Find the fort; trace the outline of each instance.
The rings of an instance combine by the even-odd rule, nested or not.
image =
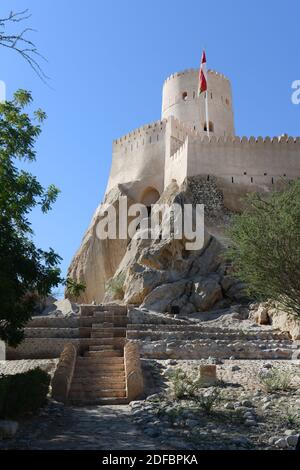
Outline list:
[[[285,134],[278,137],[240,137],[235,135],[232,91],[230,82],[225,76],[213,71],[208,71],[209,129],[210,138],[207,134],[207,124],[205,118],[205,103],[204,95],[198,96],[198,69],[189,69],[172,75],[164,81],[162,97],[162,111],[161,120],[144,126],[129,133],[113,142],[112,164],[106,194],[118,185],[123,185],[128,191],[133,200],[147,204],[156,202],[163,191],[174,180],[180,185],[186,177],[202,175],[208,178],[216,176],[223,190],[226,203],[229,208],[236,209],[238,197],[248,192],[269,190],[273,187],[280,187],[283,181],[293,179],[300,176],[300,138],[289,137]]]

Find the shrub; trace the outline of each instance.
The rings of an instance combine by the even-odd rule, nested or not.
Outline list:
[[[289,311],[300,317],[300,234],[300,179],[286,185],[286,189],[281,192],[272,192],[269,196],[256,194],[249,195],[246,200],[246,210],[240,215],[235,217],[228,233],[232,245],[228,251],[228,259],[233,262],[234,275],[247,285],[247,292],[260,300],[272,299],[276,301]]]
[[[3,418],[17,417],[29,412],[34,412],[40,408],[45,403],[49,388],[50,382],[50,375],[39,368],[36,368],[27,372],[13,375],[0,376],[0,417]]]
[[[184,371],[182,369],[178,368],[170,375],[171,387],[173,397],[178,400],[183,399],[197,399],[200,389],[205,387],[201,378],[199,374],[196,376],[190,375]]]
[[[259,377],[261,383],[267,392],[270,392],[282,390],[287,390],[290,388],[292,379],[291,373],[287,371],[281,371],[283,370],[273,368],[267,372],[261,373]]]
[[[201,394],[196,397],[196,401],[198,406],[207,414],[211,413],[212,409],[220,402],[221,398],[219,390],[213,390],[212,393],[206,394]]]

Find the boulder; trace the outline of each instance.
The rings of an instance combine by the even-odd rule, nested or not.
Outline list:
[[[257,323],[261,325],[266,325],[270,324],[270,320],[268,312],[268,308],[262,304],[257,309],[252,315],[252,317],[256,322]]]
[[[146,297],[141,307],[146,308],[153,311],[161,312],[165,312],[170,304],[176,304],[176,299],[180,299],[188,288],[188,284],[186,280],[182,280],[174,283],[164,284],[153,289]]]
[[[69,317],[74,316],[79,314],[79,306],[68,299],[62,299],[64,300],[57,301],[47,307],[42,313],[43,317],[44,316]]]
[[[211,309],[218,301],[222,299],[222,290],[220,285],[215,279],[209,278],[202,278],[193,283],[192,294],[190,298],[190,302],[195,306],[196,311],[207,311]]]
[[[285,332],[289,333],[294,341],[300,340],[300,318],[290,313],[285,312],[282,310],[275,307],[268,308],[268,315],[270,319],[270,323],[271,323],[273,327]]]

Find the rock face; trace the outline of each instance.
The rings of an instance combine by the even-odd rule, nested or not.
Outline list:
[[[102,205],[97,208],[90,225],[86,233],[83,238],[81,245],[74,257],[68,271],[68,277],[78,281],[83,281],[86,285],[86,289],[77,300],[80,303],[90,303],[94,301],[99,304],[103,299],[107,280],[113,276],[126,251],[128,240],[114,239],[100,240],[97,236],[97,226],[101,217]],[[118,218],[119,202],[119,197],[127,195],[122,189],[118,188],[111,191],[105,199],[105,203],[114,207]],[[129,205],[132,200],[129,199]]]
[[[69,317],[75,316],[79,314],[79,306],[68,299],[62,299],[64,300],[56,301],[47,307],[41,313],[42,316]]]
[[[223,229],[230,219],[230,215],[223,205],[222,192],[218,189],[214,180],[208,182],[206,178],[196,177],[186,180],[180,188],[174,181],[159,198],[158,204],[170,205],[174,203],[181,205],[203,203],[206,211],[204,245],[201,249],[188,251],[186,247],[186,240],[162,236],[164,225],[156,239],[151,238],[149,229],[142,222],[137,236],[132,239],[122,240],[99,240],[96,233],[101,214],[101,205],[97,210],[80,248],[73,260],[68,273],[69,277],[86,283],[87,289],[78,300],[80,303],[121,301],[128,304],[140,305],[153,311],[164,312],[173,306],[179,307],[182,314],[210,310],[228,298],[236,300],[242,298],[241,292],[243,287],[231,278],[221,257],[226,243],[223,233]],[[120,197],[131,193],[119,185],[118,190],[112,190],[104,201],[115,208],[117,216],[119,212],[118,201]],[[129,198],[128,207],[134,201]],[[152,216],[158,209],[152,208]],[[149,217],[143,221],[151,222]]]
[[[260,304],[254,304],[251,309],[251,318],[261,325],[266,325],[270,324],[276,329],[286,332],[288,332],[294,341],[300,340],[300,318],[279,308],[274,302],[270,301]]]
[[[165,239],[159,236],[156,240],[150,239],[137,238],[131,240],[124,256],[115,274],[114,279],[123,279],[123,291],[122,300],[126,303],[139,305],[152,311],[165,312],[174,306],[179,308],[181,314],[188,314],[193,312],[210,310],[222,300],[226,289],[228,290],[236,283],[227,276],[227,284],[224,291],[221,282],[227,271],[221,258],[223,251],[223,244],[206,230],[204,240],[204,246],[199,250],[187,251],[185,247],[185,239],[175,241],[172,237]],[[159,204],[191,204],[195,203],[196,196],[186,182],[180,189],[176,183],[172,183],[163,194],[159,200]],[[116,300],[117,296],[111,292],[107,292],[104,299],[105,302]],[[216,206],[220,205],[220,199],[216,197]],[[194,187],[199,188],[198,183]],[[210,201],[211,207],[214,201]]]

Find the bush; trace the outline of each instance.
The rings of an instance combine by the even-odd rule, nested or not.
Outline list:
[[[259,377],[261,383],[267,392],[270,392],[282,390],[284,391],[289,389],[291,385],[292,377],[290,372],[274,368],[265,373],[261,373]]]
[[[9,418],[17,417],[29,412],[34,412],[40,408],[45,403],[49,388],[50,382],[50,375],[39,368],[36,368],[27,372],[13,375],[0,376],[0,418]]]
[[[272,299],[279,302],[282,306],[295,315],[300,316],[300,188],[300,179],[287,185],[285,190],[281,192],[272,192],[269,196],[256,194],[249,195],[246,201],[246,210],[240,215],[235,217],[228,233],[232,243],[228,253],[228,259],[233,262],[234,275],[246,284],[248,293],[260,300]]]
[[[199,374],[196,376],[190,375],[178,367],[170,376],[172,395],[176,400],[187,399],[193,399],[191,400],[197,399],[200,389],[205,387],[201,378]]]
[[[196,397],[196,400],[197,404],[201,410],[208,414],[210,414],[214,406],[215,407],[221,400],[221,398],[219,390],[213,390],[212,393],[206,394],[201,394]]]

